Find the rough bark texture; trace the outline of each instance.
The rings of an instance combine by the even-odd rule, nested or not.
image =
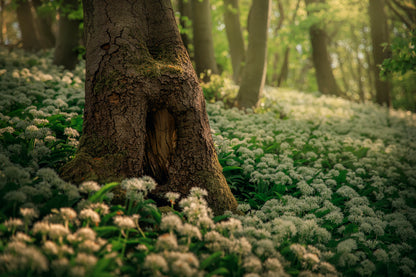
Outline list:
[[[381,105],[391,106],[390,93],[390,82],[386,81],[380,79],[380,66],[384,60],[390,57],[390,52],[384,49],[383,43],[389,43],[389,39],[387,21],[386,15],[384,10],[385,2],[384,0],[369,0],[369,10],[371,30],[371,34],[373,49],[374,64],[373,69],[375,73],[376,102]]]
[[[63,65],[66,69],[70,70],[74,69],[78,61],[78,55],[76,49],[79,45],[79,25],[80,21],[76,20],[72,20],[68,18],[68,9],[74,10],[78,9],[78,0],[63,0],[62,4],[64,8],[60,13],[58,36],[56,45],[53,63],[57,65]]]
[[[315,70],[316,77],[319,91],[324,94],[330,94],[340,96],[343,94],[337,84],[332,71],[330,58],[327,47],[327,40],[328,38],[326,32],[320,24],[320,22],[311,26],[309,30],[311,44],[312,50],[312,58]],[[325,0],[305,0],[306,5],[310,7],[315,3],[325,3]],[[309,10],[308,11],[309,16],[314,13]]]
[[[55,14],[43,14],[39,12],[38,8],[42,5],[42,1],[40,0],[32,0],[33,5],[36,11],[36,19],[35,21],[39,36],[39,40],[41,44],[42,48],[46,48],[46,49],[55,47],[55,41],[56,43],[55,35],[53,34],[51,25],[53,20],[52,16],[55,16]]]
[[[161,199],[166,191],[175,191],[185,196],[193,186],[198,186],[207,189],[209,204],[216,214],[236,209],[237,203],[230,190],[222,173],[222,169],[218,161],[210,131],[203,94],[196,75],[180,37],[170,0],[116,1],[89,0],[84,2],[84,23],[86,34],[86,89],[83,132],[78,151],[74,159],[63,168],[62,176],[77,183],[87,180],[96,180],[102,183],[146,175],[153,176],[159,185],[152,196]]]
[[[248,46],[246,58],[246,63],[243,72],[240,88],[237,97],[237,106],[241,108],[250,108],[256,106],[261,95],[265,80],[267,61],[266,63],[267,51],[267,34],[269,23],[271,4],[271,0],[254,0],[249,13],[248,22],[248,30],[249,34],[248,41]]]
[[[193,14],[192,18],[193,30],[194,54],[194,59],[198,76],[202,73],[206,74],[203,79],[205,81],[211,80],[207,74],[208,70],[212,74],[218,74],[218,70],[215,58],[214,47],[212,33],[212,25],[210,8],[210,4],[209,0],[188,0],[191,1]]]
[[[22,37],[23,49],[28,50],[37,50],[42,49],[36,32],[33,15],[31,9],[31,2],[27,0],[17,0],[17,8],[16,12],[19,25],[21,32]]]
[[[241,66],[245,59],[245,48],[240,21],[240,17],[239,6],[238,0],[224,0],[225,10],[224,17],[224,21],[226,29],[226,33],[229,45],[230,52],[232,64],[233,74],[233,79],[236,84],[240,84],[241,72]]]

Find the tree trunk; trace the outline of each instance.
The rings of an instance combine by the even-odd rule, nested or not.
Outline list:
[[[389,38],[386,14],[384,10],[385,2],[384,0],[369,0],[369,10],[371,30],[371,34],[373,49],[374,64],[373,69],[375,73],[376,102],[381,105],[391,106],[390,93],[390,81],[385,81],[380,78],[380,66],[383,62],[383,61],[391,56],[390,51],[384,49],[383,44],[389,43]]]
[[[236,84],[240,84],[241,70],[241,66],[245,59],[245,47],[240,22],[240,18],[239,5],[238,0],[224,0],[225,10],[224,17],[224,21],[226,29],[226,33],[229,45],[232,64],[233,74],[233,79]]]
[[[185,196],[194,185],[207,189],[209,194],[207,200],[215,214],[219,214],[226,210],[236,210],[237,203],[230,190],[222,173],[222,169],[218,161],[210,131],[203,93],[179,33],[170,0],[147,0],[131,2],[127,0],[109,1],[104,5],[98,0],[84,0],[84,23],[86,35],[86,88],[83,133],[77,153],[74,159],[63,168],[62,175],[65,179],[78,183],[84,180],[94,180],[103,183],[146,175],[152,176],[159,184],[152,196],[160,200],[166,191],[176,191]]]
[[[324,29],[320,26],[320,22],[312,25],[309,29],[312,51],[312,58],[315,70],[316,77],[319,91],[324,94],[330,94],[340,96],[343,94],[337,84],[332,71],[330,58],[327,47],[327,41],[328,37]],[[316,3],[325,3],[325,0],[305,0],[306,5],[310,7]],[[313,12],[308,11],[308,15],[311,16]]]
[[[36,32],[33,15],[31,9],[31,2],[28,0],[18,0],[17,3],[17,10],[16,8],[17,17],[22,37],[23,49],[28,50],[35,51],[41,49],[41,46]]]
[[[192,27],[191,25],[192,15],[192,10],[190,0],[179,0],[178,3],[178,7],[180,14],[180,24],[182,28],[183,29],[187,31],[181,33],[181,37],[185,47],[187,50],[189,55],[191,56],[189,45],[193,43],[192,42],[191,38],[188,36],[187,32],[189,32]]]
[[[53,14],[43,14],[39,12],[38,8],[42,5],[42,1],[40,0],[32,0],[33,5],[36,11],[36,19],[35,21],[39,36],[39,40],[41,44],[42,48],[48,49],[51,48],[55,47],[55,41],[56,43],[55,35],[53,34],[51,25],[53,20],[52,15]]]
[[[271,0],[253,0],[248,19],[248,31],[249,33],[246,65],[244,66],[241,84],[237,97],[237,106],[241,108],[250,108],[256,106],[261,95],[265,80],[267,61],[266,63],[267,53],[267,36],[271,5]]]
[[[69,10],[74,10],[78,9],[78,0],[63,0],[61,9],[60,14],[58,36],[54,57],[53,63],[56,65],[62,65],[69,70],[73,70],[78,62],[78,54],[76,49],[79,45],[79,28],[80,20],[72,20],[68,18]]]
[[[4,14],[5,2],[4,0],[0,0],[0,44],[3,45],[5,41],[3,32],[4,20]]]
[[[194,52],[194,57],[196,68],[196,73],[199,75],[204,74],[203,80],[206,82],[210,80],[209,74],[218,74],[218,70],[215,58],[214,49],[213,39],[212,34],[212,28],[210,6],[209,0],[191,0],[193,16],[192,18],[193,30]]]
[[[278,77],[278,81],[277,86],[280,87],[287,81],[289,70],[289,61],[290,47],[288,46],[285,51],[284,58],[280,71],[280,73]]]

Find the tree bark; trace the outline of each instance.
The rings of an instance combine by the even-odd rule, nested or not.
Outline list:
[[[36,19],[35,21],[39,36],[39,40],[41,44],[42,48],[46,49],[55,47],[55,43],[56,41],[55,36],[52,31],[52,27],[51,26],[53,19],[51,14],[44,14],[40,13],[38,8],[42,5],[42,1],[40,0],[32,0],[33,5],[36,11]]]
[[[74,10],[78,9],[78,0],[63,0],[61,9],[60,14],[58,36],[55,51],[53,63],[56,65],[61,65],[65,68],[69,70],[73,70],[78,62],[78,54],[76,50],[79,44],[80,35],[79,28],[80,20],[73,20],[68,18],[68,10]]]
[[[266,60],[267,56],[267,35],[269,23],[271,4],[271,0],[253,0],[248,19],[248,29],[249,35],[248,40],[247,59],[243,71],[242,79],[239,91],[236,99],[238,108],[250,108],[256,106],[261,95],[264,85],[266,73],[266,68],[267,64]]]
[[[218,69],[215,58],[214,46],[212,34],[212,25],[210,8],[210,4],[209,0],[188,0],[192,2],[191,3],[193,15],[192,19],[193,29],[194,55],[194,59],[196,67],[196,73],[200,76],[204,74],[203,80],[207,83],[210,79],[209,74],[218,74]]]
[[[376,102],[381,105],[391,106],[390,91],[390,82],[380,79],[380,66],[383,62],[383,61],[391,56],[390,51],[384,48],[383,44],[389,43],[389,36],[387,22],[387,18],[384,10],[385,2],[384,0],[369,0],[369,12],[370,18],[371,34],[373,49],[374,64],[373,69],[375,73]]]
[[[17,8],[16,12],[19,25],[21,32],[22,37],[23,49],[31,51],[35,51],[41,49],[39,38],[37,37],[37,33],[35,28],[35,24],[33,16],[31,9],[31,2],[28,0],[17,0]]]
[[[232,64],[233,74],[233,79],[236,84],[240,84],[242,62],[243,63],[245,59],[245,48],[240,21],[240,16],[239,5],[238,0],[224,0],[225,10],[224,17],[224,21],[226,29],[226,33],[229,45]]]
[[[82,138],[75,158],[62,169],[62,176],[77,183],[87,180],[94,180],[103,183],[146,175],[152,176],[159,184],[152,196],[161,199],[166,191],[175,191],[185,196],[194,185],[207,189],[209,194],[207,200],[215,214],[219,214],[226,210],[236,210],[237,203],[227,184],[217,157],[211,135],[203,94],[191,62],[179,34],[170,0],[116,1],[84,0],[84,23],[86,35],[86,76],[84,122]]]
[[[332,71],[330,58],[327,47],[327,43],[328,37],[325,30],[320,26],[320,22],[312,25],[309,29],[310,38],[312,50],[312,58],[315,70],[316,77],[319,91],[323,94],[330,94],[340,96],[343,94],[337,84]],[[304,0],[309,9],[313,4],[318,3],[325,3],[325,0]],[[308,15],[310,16],[314,13],[308,10]]]

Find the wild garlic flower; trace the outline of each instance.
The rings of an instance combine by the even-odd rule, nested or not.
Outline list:
[[[8,230],[14,230],[19,227],[24,225],[23,221],[21,219],[17,218],[10,218],[4,222],[4,224]]]
[[[190,189],[190,193],[188,194],[192,197],[195,197],[199,199],[204,197],[208,196],[208,192],[204,189],[199,187],[194,187]]]
[[[59,241],[60,241],[70,233],[69,229],[64,226],[65,225],[59,224],[49,224],[50,229],[49,230],[48,234],[51,239],[59,239]]]
[[[90,240],[94,241],[96,238],[96,234],[94,230],[90,228],[86,227],[85,227],[78,229],[75,233],[75,234],[79,239],[80,240]]]
[[[104,203],[98,202],[100,203],[92,203],[87,207],[94,210],[98,210],[98,212],[100,215],[104,215],[108,214],[110,210],[109,206]]]
[[[180,196],[180,194],[175,192],[167,192],[165,195],[166,199],[172,204],[170,205],[174,205],[176,202],[176,201]]]
[[[90,193],[99,191],[101,188],[99,184],[97,182],[93,181],[87,181],[85,182],[84,182],[80,185],[79,190],[80,192],[89,194]]]
[[[132,191],[146,191],[146,188],[143,182],[138,178],[131,178],[129,179],[124,179],[121,183],[122,188],[124,188],[127,192]]]
[[[147,255],[144,262],[144,267],[149,269],[153,271],[152,272],[158,271],[167,272],[169,268],[168,269],[168,264],[163,256],[160,256],[162,255],[152,253],[152,254]]]
[[[76,257],[75,259],[76,263],[84,266],[87,268],[93,268],[97,262],[98,260],[96,256],[82,252],[79,252]]]
[[[188,223],[185,223],[183,226],[179,227],[178,228],[179,231],[181,235],[183,235],[189,238],[189,240],[193,238],[196,238],[200,240],[202,239],[202,236],[200,231],[198,227],[195,226]]]
[[[0,129],[0,136],[4,134],[5,133],[13,134],[15,131],[15,129],[13,127],[9,126],[5,127]]]
[[[174,250],[178,248],[178,244],[176,236],[174,234],[166,233],[167,234],[160,235],[157,240],[156,244],[156,248],[160,250],[160,251],[167,250]]]
[[[12,235],[11,241],[18,241],[26,243],[27,242],[31,242],[34,240],[31,237],[26,234],[21,232],[17,232],[13,237]]]
[[[130,216],[115,216],[113,219],[114,223],[121,229],[123,230],[127,230],[130,229],[135,228],[135,224],[133,220]]]
[[[97,243],[94,241],[90,240],[86,240],[84,241],[78,245],[78,249],[81,251],[88,253],[93,253],[99,251],[101,248],[101,246]]]
[[[262,269],[262,263],[260,259],[258,257],[254,256],[249,256],[245,258],[243,264],[243,268],[248,272],[260,272]]]
[[[88,228],[88,223],[91,222],[98,226],[99,223],[101,219],[100,220],[100,215],[96,212],[91,209],[92,208],[88,208],[83,210],[82,210],[79,215],[79,218],[87,221],[87,226]]]
[[[166,231],[172,232],[173,231],[179,231],[182,227],[182,221],[177,214],[169,214],[169,215],[163,216],[161,220],[160,229]]]
[[[59,253],[59,248],[57,244],[54,242],[49,240],[44,242],[43,248],[46,253],[50,255],[55,255],[56,257]]]
[[[64,134],[69,137],[74,138],[80,137],[79,136],[79,132],[76,130],[70,127],[68,127],[64,129]]]

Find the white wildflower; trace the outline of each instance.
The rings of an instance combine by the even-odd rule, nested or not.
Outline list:
[[[167,272],[168,270],[168,265],[164,257],[158,254],[152,254],[154,253],[147,255],[144,262],[144,267],[147,268],[151,269],[153,272],[157,270],[162,270],[160,271]]]
[[[115,224],[121,229],[125,230],[133,228],[135,228],[135,224],[133,220],[130,216],[115,216],[114,219],[113,218]]]
[[[80,192],[87,193],[87,194],[93,192],[99,191],[101,187],[100,186],[97,182],[93,181],[87,181],[85,182],[84,182],[80,185],[79,190]]]

